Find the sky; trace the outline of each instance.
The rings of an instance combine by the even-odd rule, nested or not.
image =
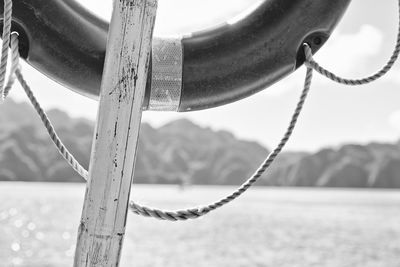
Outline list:
[[[392,142],[400,139],[400,66],[398,62],[389,74],[373,84],[356,87],[347,87],[331,82],[315,73],[310,95],[293,136],[287,146],[288,150],[314,151],[323,147],[336,147],[345,143]],[[314,57],[321,65],[345,77],[358,78],[371,74],[380,68],[388,59],[394,47],[398,21],[397,0],[353,0],[347,12],[326,45]],[[229,130],[239,138],[256,141],[270,148],[276,145],[286,128],[302,87],[305,71],[303,67],[276,84],[255,95],[232,104],[208,110],[188,113],[160,112],[144,112],[142,120],[156,127],[175,119],[188,118],[200,125],[217,130]],[[209,27],[231,19],[260,0],[160,0],[156,22],[155,35],[160,36],[175,35],[179,33],[186,33]],[[70,91],[57,84],[24,63],[23,72],[37,97],[45,108],[59,108],[66,111],[72,116],[95,119],[97,110],[97,102]],[[108,20],[111,14],[112,0],[80,0],[79,2],[101,17]],[[20,87],[16,86],[11,93],[11,97],[18,101],[27,101]]]

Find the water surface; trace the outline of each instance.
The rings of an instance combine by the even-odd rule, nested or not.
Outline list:
[[[195,221],[181,222],[164,222],[129,214],[121,266],[135,266],[170,267],[187,266],[196,267],[223,266],[237,267],[241,266],[302,267],[316,266],[321,267],[373,267],[400,267],[400,191],[312,189],[293,189],[255,188],[243,197],[226,207]],[[56,267],[71,266],[84,193],[84,185],[74,184],[48,184],[0,183],[0,266],[52,266]],[[172,209],[195,206],[215,200],[230,192],[233,187],[191,187],[183,191],[173,186],[135,186],[132,198],[143,204]]]

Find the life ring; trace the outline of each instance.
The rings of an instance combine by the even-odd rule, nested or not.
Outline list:
[[[149,70],[144,109],[187,111],[205,109],[229,103],[251,95],[267,87],[292,72],[304,62],[304,56],[301,47],[304,42],[308,42],[314,53],[326,42],[351,0],[320,1],[312,0],[265,0],[240,20],[234,23],[226,23],[215,28],[174,39],[154,39],[153,44],[152,63]],[[20,53],[29,64],[66,87],[89,97],[98,97],[104,62],[108,24],[92,14],[73,0],[13,0],[13,29],[20,33]],[[3,14],[3,4],[0,13]]]

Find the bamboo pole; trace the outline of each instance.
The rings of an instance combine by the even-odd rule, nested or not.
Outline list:
[[[89,170],[89,177],[86,189],[85,199],[79,231],[74,262],[74,266],[78,267],[87,266],[118,266],[120,257],[125,230],[129,198],[134,169],[134,163],[137,149],[142,107],[146,84],[152,35],[157,6],[157,0],[114,0],[113,12],[108,36],[107,49],[101,88],[98,116]]]

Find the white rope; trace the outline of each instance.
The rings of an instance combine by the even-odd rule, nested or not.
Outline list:
[[[305,78],[304,87],[287,129],[276,148],[272,151],[254,174],[233,193],[218,201],[202,207],[173,211],[166,211],[143,206],[133,202],[130,203],[130,209],[136,214],[157,219],[173,221],[193,219],[198,218],[229,203],[237,198],[249,189],[262,175],[269,167],[280,153],[292,134],[310,89],[312,78],[313,69],[330,78],[338,82],[352,85],[370,82],[379,78],[385,74],[391,68],[398,57],[400,50],[400,22],[399,25],[398,36],[395,50],[391,58],[384,68],[375,75],[359,80],[349,80],[338,77],[322,68],[313,60],[310,47],[304,43],[304,48],[306,56],[307,73]],[[88,176],[88,172],[73,156],[64,145],[56,133],[48,117],[33,94],[32,90],[24,79],[19,64],[18,39],[18,34],[14,33],[10,34],[11,28],[11,22],[12,0],[4,0],[4,16],[3,39],[2,53],[0,61],[0,91],[2,99],[7,96],[14,82],[16,76],[43,123],[51,139],[56,146],[60,153],[72,168],[86,180]],[[7,84],[4,88],[6,73],[8,48],[10,41],[11,36],[12,64]]]
[[[268,168],[279,154],[289,139],[292,133],[305,101],[310,88],[312,76],[312,69],[308,68],[304,88],[287,130],[278,145],[254,174],[241,186],[234,192],[226,197],[214,203],[198,208],[193,208],[175,211],[165,211],[140,205],[134,202],[130,202],[129,208],[136,214],[148,217],[152,217],[162,220],[177,221],[198,218],[214,210],[227,204],[237,198],[249,189],[262,175]],[[88,176],[88,172],[73,156],[64,145],[58,136],[48,117],[35,97],[31,89],[23,77],[18,64],[19,57],[18,46],[18,35],[13,33],[12,37],[11,48],[13,56],[13,66],[10,73],[14,73],[43,123],[51,139],[60,153],[71,167],[87,181]],[[12,84],[7,86],[5,91],[7,96]]]
[[[212,211],[225,205],[236,199],[250,188],[262,175],[269,167],[280,153],[292,134],[304,104],[310,88],[312,77],[312,69],[308,67],[303,90],[291,119],[287,130],[276,148],[272,151],[254,174],[233,193],[218,201],[198,208],[192,208],[174,211],[166,211],[140,205],[132,201],[129,205],[130,209],[136,214],[148,217],[152,217],[157,219],[173,221],[193,219],[198,218],[207,214]],[[60,153],[71,167],[87,181],[88,176],[88,172],[73,156],[64,145],[58,136],[47,115],[40,105],[26,81],[24,79],[20,69],[18,67],[14,73],[43,123],[51,139]],[[17,60],[19,56],[18,49],[18,40],[17,35],[12,35],[12,41],[11,50],[18,55]]]
[[[15,79],[14,73],[18,66],[19,53],[13,53],[12,60],[12,64],[8,79],[6,86],[4,86],[6,78],[7,67],[8,59],[8,51],[10,44],[10,37],[14,43],[17,39],[17,33],[13,33],[11,36],[12,12],[12,0],[4,0],[3,28],[2,41],[2,45],[0,63],[0,101],[3,101],[6,96],[14,83]]]
[[[362,85],[370,83],[382,77],[392,68],[394,64],[397,60],[400,52],[400,0],[398,2],[398,26],[396,42],[395,47],[393,51],[391,56],[386,64],[378,71],[374,74],[364,78],[358,79],[349,79],[343,78],[329,71],[318,64],[313,58],[311,49],[308,44],[304,44],[304,50],[306,59],[305,62],[306,66],[313,69],[322,75],[326,77],[331,80],[341,84],[350,85]]]
[[[311,68],[307,68],[306,79],[305,77],[304,87],[288,127],[282,138],[276,148],[271,152],[253,175],[234,192],[218,201],[202,207],[175,211],[165,211],[141,206],[133,202],[130,203],[130,207],[133,212],[139,215],[156,218],[156,219],[173,221],[193,219],[198,218],[229,203],[237,198],[247,191],[251,186],[255,184],[262,175],[271,165],[282,150],[291,136],[303,107],[311,86],[312,76],[313,71]]]

